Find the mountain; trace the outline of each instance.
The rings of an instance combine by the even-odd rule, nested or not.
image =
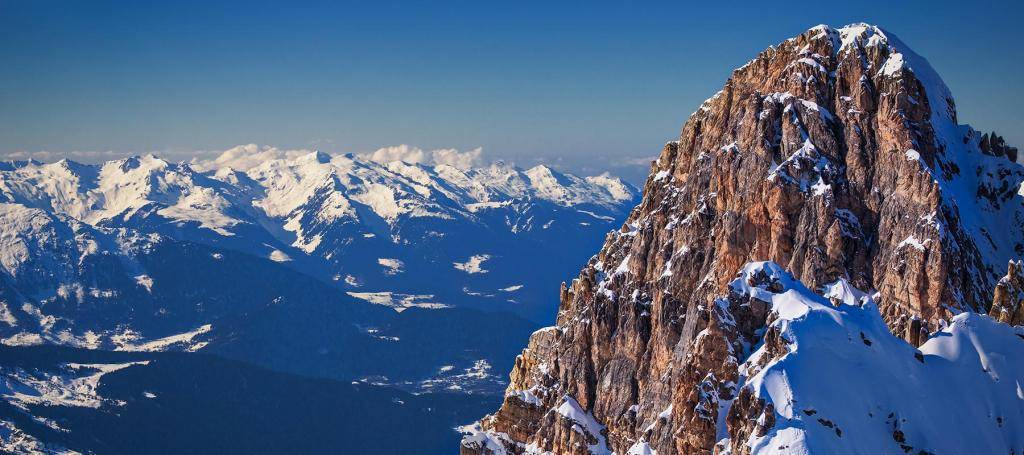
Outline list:
[[[500,163],[479,169],[374,162],[349,155],[333,157],[317,152],[302,157],[269,160],[242,172],[224,166],[200,171],[186,163],[170,163],[151,155],[86,166],[66,160],[50,164],[31,162],[10,163],[0,171],[0,213],[3,279],[0,333],[9,345],[48,341],[87,347],[120,348],[199,330],[206,333],[205,325],[287,296],[262,286],[297,273],[319,282],[298,287],[278,283],[273,287],[320,294],[321,300],[361,301],[393,309],[458,307],[511,312],[535,320],[551,311],[541,290],[556,286],[560,276],[578,265],[586,249],[596,244],[636,196],[633,187],[608,176],[581,178],[540,166],[524,171]],[[260,288],[268,295],[252,295]]]
[[[240,453],[246,446],[229,442],[265,440],[253,436],[269,423],[255,415],[281,405],[290,419],[306,405],[275,402],[253,394],[312,387],[311,398],[334,393],[353,404],[329,411],[319,408],[314,418],[343,423],[356,435],[367,432],[371,422],[394,420],[420,427],[410,440],[433,440],[438,454],[457,443],[455,428],[497,403],[516,352],[554,306],[550,290],[581,264],[637,199],[637,190],[611,176],[577,177],[541,165],[525,171],[500,162],[480,169],[374,161],[354,155],[333,156],[318,152],[261,161],[242,170],[227,166],[239,160],[173,163],[148,155],[90,165],[65,160],[56,163],[14,162],[0,164],[0,342],[10,353],[47,352],[48,365],[13,366],[2,371],[0,397],[11,412],[0,418],[0,441],[24,451],[52,444],[75,451],[152,452],[154,446],[204,452],[215,446]],[[166,403],[156,412],[121,396],[125,383],[104,395],[105,385],[136,372],[178,398],[174,407],[216,399],[232,374],[259,386],[234,396],[235,404],[258,400],[265,409],[223,410],[222,418],[254,425],[236,433],[208,434],[208,420],[191,420]],[[207,434],[193,445],[167,445],[165,438],[150,435],[120,440],[116,431],[102,433],[97,428],[157,425],[159,421],[185,432]],[[97,407],[26,398],[74,393],[37,386],[54,381],[76,388],[84,381],[104,398]],[[393,398],[419,406],[382,411],[362,426],[340,416],[361,411],[354,403],[390,406]],[[310,450],[341,450],[339,435],[321,443],[303,442]],[[172,379],[197,384],[196,394],[186,398]],[[376,451],[402,453],[406,447],[393,440]],[[78,367],[80,357],[96,356],[95,366]],[[225,378],[206,378],[205,370],[225,371]],[[445,410],[446,418],[434,421],[430,409]],[[56,344],[67,350],[37,351]]]
[[[892,34],[872,25],[856,24],[836,29],[821,25],[766,50],[734,72],[722,90],[703,103],[684,124],[679,140],[667,143],[651,170],[641,202],[569,286],[563,285],[557,325],[537,331],[515,363],[501,409],[465,430],[462,453],[738,453],[1018,453],[1024,450],[1024,404],[1020,390],[1024,334],[1016,324],[1022,301],[1019,266],[1010,261],[1024,256],[1024,168],[1016,162],[1017,152],[1000,138],[958,123],[952,95],[931,66]]]
[[[538,166],[525,171],[500,163],[477,169],[459,169],[449,165],[425,166],[400,162],[379,163],[351,155],[335,156],[314,152],[306,156],[270,159],[243,172],[213,161],[202,171],[187,163],[170,163],[149,154],[90,166],[65,160],[55,163],[17,162],[0,169],[0,197],[3,220],[10,228],[10,251],[0,261],[16,289],[42,299],[64,284],[71,293],[103,292],[108,289],[72,289],[76,283],[91,282],[93,277],[79,275],[68,263],[52,278],[46,261],[92,263],[97,255],[118,259],[121,274],[143,283],[151,283],[129,249],[142,248],[165,238],[247,253],[281,263],[368,301],[402,305],[401,293],[414,301],[511,311],[537,321],[550,314],[540,289],[553,280],[515,281],[519,278],[543,277],[579,266],[580,253],[605,234],[636,200],[636,190],[616,178],[604,176],[582,178]],[[518,274],[540,254],[547,260],[530,266],[538,273]]]

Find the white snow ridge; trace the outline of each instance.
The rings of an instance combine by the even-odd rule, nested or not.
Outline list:
[[[829,286],[824,297],[816,294],[773,263],[751,263],[731,286],[771,303],[772,312],[777,316],[769,330],[779,330],[789,349],[788,354],[766,361],[764,345],[753,353],[741,368],[744,386],[773,405],[778,418],[772,430],[764,436],[753,435],[746,443],[753,453],[889,453],[898,445],[934,453],[1011,453],[1015,447],[1024,447],[1024,402],[1019,383],[1024,376],[1024,329],[998,323],[985,315],[968,312],[957,315],[949,326],[934,335],[918,349],[891,334],[870,297],[846,284]],[[746,285],[748,275],[764,269],[781,280],[784,290],[774,293]],[[842,304],[833,307],[829,297]]]

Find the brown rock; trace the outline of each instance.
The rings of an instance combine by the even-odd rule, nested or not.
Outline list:
[[[1007,275],[1000,280],[994,289],[993,303],[988,314],[998,321],[1012,325],[1024,325],[1024,269],[1024,262],[1017,262],[1009,261]]]
[[[952,100],[941,93],[930,94],[915,72],[888,59],[897,52],[882,32],[868,26],[837,30],[819,26],[767,50],[732,74],[722,91],[703,103],[683,126],[679,140],[668,143],[652,166],[642,200],[620,230],[610,233],[602,249],[562,293],[557,326],[534,334],[512,372],[509,397],[528,390],[541,401],[538,406],[507,397],[501,409],[480,424],[493,435],[506,435],[510,453],[523,453],[527,444],[557,453],[580,453],[583,442],[553,412],[568,395],[606,427],[607,449],[622,454],[642,440],[663,455],[715,452],[721,404],[734,399],[725,420],[733,441],[770,431],[775,421],[774,407],[737,388],[738,368],[772,316],[766,303],[727,287],[744,263],[773,260],[814,290],[843,277],[860,290],[872,292],[891,331],[918,345],[954,311],[986,309],[997,279],[986,255],[1002,240],[1018,241],[1018,255],[1024,254],[1024,239],[976,239],[962,223],[958,212],[974,201],[952,201],[941,183],[965,173],[979,176],[979,202],[995,208],[1020,203],[1019,195],[1004,189],[1024,182],[1024,170],[1002,159],[988,175],[962,168],[956,156],[948,156],[932,122],[937,114],[956,120]],[[995,303],[1013,320],[1020,309],[1019,287],[1007,280]],[[788,341],[775,330],[765,331],[766,361],[788,353]],[[748,284],[770,292],[783,292],[782,285],[765,274],[749,278]],[[993,140],[969,131],[961,142],[980,156],[979,140],[994,151]],[[746,453],[741,443],[732,453]]]

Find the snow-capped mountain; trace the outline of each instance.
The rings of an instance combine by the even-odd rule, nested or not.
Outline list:
[[[540,166],[524,171],[500,163],[478,169],[459,169],[446,164],[431,167],[400,162],[379,163],[349,155],[332,156],[317,151],[306,156],[270,160],[243,172],[220,166],[201,172],[188,163],[171,163],[151,155],[87,166],[66,160],[55,163],[9,162],[0,172],[0,218],[4,224],[2,265],[7,284],[23,300],[7,299],[5,319],[28,317],[21,304],[36,305],[36,300],[102,298],[153,293],[153,278],[137,260],[138,252],[166,240],[192,242],[263,257],[322,280],[367,301],[401,305],[401,299],[385,299],[387,295],[417,296],[440,305],[475,306],[489,310],[507,310],[539,319],[548,307],[533,294],[562,278],[549,275],[580,260],[577,245],[593,245],[633,201],[637,191],[619,180],[605,176],[581,178]],[[101,287],[90,267],[95,263],[111,263],[105,279],[126,281]],[[542,253],[548,259],[527,273],[523,266]]]
[[[638,195],[634,188],[610,176],[578,177],[540,166],[525,170],[501,163],[477,168],[376,161],[355,155],[310,154],[243,161],[226,155],[206,162],[173,163],[148,154],[90,166],[66,160],[53,163],[31,161],[0,163],[0,345],[12,366],[0,368],[0,446],[5,450],[92,450],[127,443],[150,449],[161,446],[160,437],[116,438],[93,427],[92,419],[139,412],[152,424],[186,425],[156,397],[174,394],[182,404],[230,386],[227,376],[268,387],[314,387],[313,395],[331,390],[381,411],[371,415],[389,419],[406,419],[442,453],[458,439],[450,429],[499,397],[517,348],[529,335],[554,308],[550,294],[624,216]],[[196,393],[186,397],[163,377],[192,377],[180,368],[216,369],[227,377],[194,378]],[[144,376],[145,393],[115,378]],[[301,407],[272,402],[269,409],[282,408],[301,421]],[[254,418],[239,410],[224,415],[228,420]],[[333,435],[321,447],[338,447]],[[200,441],[180,447],[209,447]],[[422,394],[464,394],[430,398]]]
[[[93,349],[140,350],[201,350],[303,374],[401,385],[412,390],[448,388],[487,392],[503,388],[504,379],[491,368],[503,364],[535,324],[514,315],[538,319],[551,313],[550,293],[620,219],[637,194],[634,188],[608,176],[580,178],[540,166],[525,171],[500,163],[477,169],[373,161],[350,155],[313,154],[264,161],[243,171],[208,163],[171,163],[149,154],[90,166],[69,161],[5,163],[0,173],[0,339],[7,345],[54,343]],[[466,325],[471,328],[451,333],[445,328]],[[496,318],[472,309],[503,315]]]
[[[1002,138],[959,124],[951,92],[927,62],[891,33],[865,23],[838,28],[821,25],[767,49],[733,73],[723,89],[703,103],[684,124],[679,140],[667,143],[648,177],[642,201],[569,286],[563,287],[557,325],[535,332],[515,364],[502,407],[476,424],[464,428],[463,454],[591,453],[600,454],[1021,453],[1024,449],[1024,372],[1019,365],[1024,352],[1024,286],[1019,261],[1024,252],[1024,167]]]

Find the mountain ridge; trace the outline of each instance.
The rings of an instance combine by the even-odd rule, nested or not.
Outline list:
[[[669,142],[653,165],[640,203],[571,284],[563,286],[557,325],[535,332],[514,366],[502,408],[466,430],[462,453],[481,453],[771,453],[858,452],[858,440],[885,451],[938,453],[959,446],[941,435],[975,433],[994,451],[1018,451],[1024,443],[1023,411],[1013,391],[984,381],[975,385],[1008,403],[997,416],[934,429],[923,416],[945,412],[942,396],[928,402],[908,402],[868,390],[862,398],[881,419],[845,413],[840,403],[814,402],[816,389],[839,396],[857,387],[858,372],[837,367],[823,372],[799,364],[799,359],[818,356],[814,337],[831,337],[821,346],[854,365],[887,356],[926,365],[937,360],[921,352],[923,348],[955,364],[961,358],[935,346],[962,329],[993,355],[1013,358],[1019,350],[1019,337],[996,335],[989,317],[963,314],[987,312],[1006,263],[1024,254],[1024,167],[1014,161],[1015,150],[958,122],[952,96],[929,64],[892,34],[864,23],[838,28],[818,26],[768,49],[732,73],[724,89],[705,101],[684,124],[678,141]],[[757,373],[766,371],[794,380],[766,388]],[[792,413],[795,401],[804,396],[821,408]],[[1000,373],[1015,378],[1020,372],[1000,366]],[[824,385],[817,389],[805,384],[816,379]],[[915,386],[901,381],[896,390]],[[811,328],[801,338],[796,328]]]
[[[581,178],[539,165],[526,171],[504,164],[462,169],[446,164],[431,166],[394,161],[380,163],[353,155],[330,155],[316,152],[301,156],[267,160],[242,172],[229,167],[231,160],[219,164],[171,163],[150,154],[90,165],[64,160],[48,164],[33,162],[8,163],[0,172],[0,201],[14,210],[4,211],[10,223],[27,223],[12,217],[41,212],[65,233],[62,242],[71,246],[82,236],[67,231],[90,232],[90,241],[105,248],[70,247],[81,255],[116,253],[117,236],[135,232],[236,250],[282,263],[349,292],[389,291],[427,295],[424,282],[409,284],[390,278],[404,269],[444,266],[458,285],[443,298],[463,303],[482,293],[473,283],[482,281],[497,290],[531,283],[498,283],[498,272],[487,276],[485,267],[470,282],[460,278],[456,264],[478,256],[503,272],[574,227],[602,234],[613,218],[624,216],[625,206],[636,197],[637,190],[617,178],[602,176]],[[547,312],[531,285],[519,290],[523,305],[492,297],[490,306],[538,319]],[[28,246],[38,240],[15,238],[22,255],[6,255],[4,264],[7,274],[17,281],[19,258],[29,259]],[[495,251],[470,251],[467,247],[486,248],[480,241],[455,242],[457,236],[473,240],[494,237]],[[519,253],[507,247],[525,240],[538,244]],[[556,262],[577,261],[570,253],[560,254]],[[428,251],[413,252],[411,242]],[[402,265],[390,270],[384,263]],[[40,212],[25,212],[17,207]]]

